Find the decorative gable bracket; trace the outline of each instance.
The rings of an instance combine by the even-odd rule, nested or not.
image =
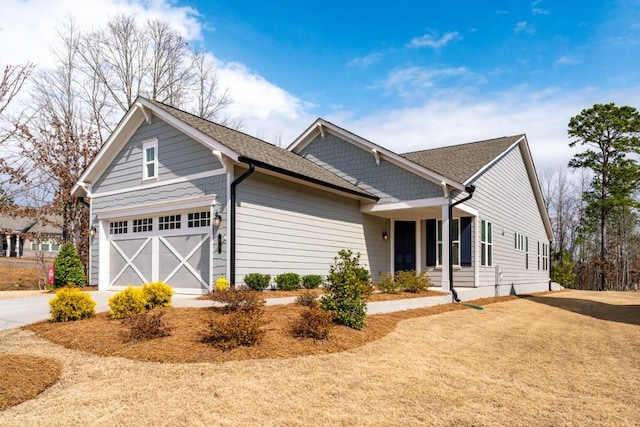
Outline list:
[[[151,124],[152,122],[152,115],[150,111],[143,106],[141,102],[137,102],[135,105],[142,113],[144,116],[147,124]]]

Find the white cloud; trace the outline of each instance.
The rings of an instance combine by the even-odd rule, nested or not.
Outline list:
[[[555,63],[557,65],[574,65],[578,64],[578,60],[574,57],[570,56],[562,56],[556,60]]]
[[[427,90],[432,90],[436,88],[443,82],[451,78],[462,79],[469,79],[475,76],[465,67],[437,68],[432,69],[416,66],[393,70],[384,81],[377,83],[370,88],[375,89],[382,88],[389,92],[405,98],[409,97],[412,98],[423,94]]]
[[[347,63],[347,67],[358,67],[365,68],[381,60],[385,55],[381,52],[374,52],[369,54],[362,57],[358,57],[353,59]]]
[[[427,34],[417,37],[413,39],[409,42],[408,47],[415,48],[425,47],[429,47],[435,49],[440,48],[451,42],[462,39],[462,37],[459,32],[455,31],[456,32],[449,32],[445,33],[442,37],[438,38],[435,34]]]
[[[632,90],[604,93],[588,88],[572,93],[562,92],[555,88],[533,92],[524,87],[481,99],[460,91],[443,92],[416,107],[374,111],[362,117],[353,117],[343,113],[326,117],[338,125],[346,128],[363,137],[399,153],[525,133],[528,139],[535,164],[539,173],[547,168],[564,168],[577,149],[568,147],[567,126],[570,118],[596,103],[612,101],[619,105],[638,105],[640,101],[640,91]]]
[[[111,16],[119,14],[126,14],[135,16],[141,20],[152,19],[165,19],[189,41],[201,39],[201,27],[197,12],[193,8],[175,6],[171,0],[154,0],[150,1],[140,0],[96,0],[79,2],[74,0],[3,0],[0,21],[0,64],[20,64],[29,61],[35,62],[39,67],[52,65],[51,44],[55,42],[55,29],[63,26],[69,16],[73,16],[80,29],[85,30],[104,25]]]
[[[514,33],[521,33],[523,32],[527,34],[531,34],[535,33],[535,28],[534,26],[529,24],[525,21],[523,21],[516,23],[516,25],[514,28]]]

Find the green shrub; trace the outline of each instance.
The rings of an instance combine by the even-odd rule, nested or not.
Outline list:
[[[70,243],[65,243],[61,248],[53,263],[54,269],[54,286],[58,288],[66,286],[70,283],[78,287],[83,287],[86,283],[86,278],[82,262],[78,254],[74,245]]]
[[[161,281],[143,284],[142,291],[145,297],[146,301],[145,309],[150,310],[157,308],[166,307],[171,307],[171,300],[173,293],[173,289],[168,285]]]
[[[122,320],[122,325],[127,329],[119,334],[125,342],[136,342],[156,338],[163,337],[171,335],[172,329],[164,318],[165,311],[161,310],[155,310],[127,317]]]
[[[112,319],[121,319],[127,317],[144,313],[147,302],[142,288],[129,286],[128,287],[112,296],[108,300],[108,304],[110,308],[110,315]]]
[[[49,302],[51,318],[52,322],[59,322],[74,321],[95,316],[95,309],[96,303],[90,295],[75,288],[61,288]]]
[[[202,341],[211,344],[224,351],[227,351],[240,346],[252,346],[258,344],[261,340],[265,332],[262,328],[264,321],[262,317],[262,310],[252,310],[240,309],[224,316],[222,319],[216,318],[211,319],[208,324],[208,330],[203,334]]]
[[[300,293],[297,297],[295,301],[297,305],[309,307],[317,307],[318,303],[317,296],[313,293],[307,290]]]
[[[316,307],[305,310],[301,313],[299,318],[294,321],[291,329],[294,336],[302,338],[310,338],[319,340],[328,338],[329,333],[333,323],[333,316],[329,313],[319,308]]]
[[[376,287],[383,293],[389,293],[393,294],[398,293],[401,291],[400,283],[394,279],[393,275],[389,271],[381,276],[380,280],[376,283]]]
[[[221,291],[215,291],[210,296],[212,300],[225,304],[224,309],[225,312],[232,312],[240,309],[249,310],[260,310],[264,306],[265,301],[261,293],[250,289],[242,288],[240,289],[229,289]]]
[[[257,291],[261,291],[266,289],[269,285],[270,279],[271,281],[271,276],[267,274],[255,273],[249,273],[244,278],[244,283],[250,288]]]
[[[323,280],[322,276],[318,275],[306,275],[302,277],[302,286],[307,289],[313,289],[317,288],[321,285]]]
[[[404,291],[414,293],[418,293],[426,290],[431,286],[431,282],[425,272],[421,272],[417,273],[412,270],[410,271],[401,271],[396,273],[396,281]]]
[[[365,326],[366,306],[365,297],[373,291],[371,285],[368,281],[369,273],[359,264],[360,254],[353,255],[351,250],[341,250],[331,266],[328,278],[329,282],[326,286],[328,293],[322,297],[321,302],[322,308],[332,313],[335,322],[356,329],[360,329]]]
[[[283,273],[275,277],[275,282],[279,290],[291,291],[300,289],[301,285],[301,281],[300,276],[296,273],[288,272],[290,273]]]

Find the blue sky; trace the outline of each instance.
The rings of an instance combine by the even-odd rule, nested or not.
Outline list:
[[[234,102],[227,114],[244,119],[244,131],[285,147],[317,117],[322,117],[397,152],[403,152],[526,132],[538,171],[564,167],[576,149],[569,149],[566,131],[569,118],[596,103],[614,102],[620,105],[640,106],[640,1],[459,1],[455,2],[399,1],[391,2],[285,1],[95,0],[89,4],[71,0],[3,0],[2,35],[20,43],[0,43],[0,64],[31,60],[47,66],[48,48],[56,29],[71,12],[83,26],[102,25],[111,13],[132,13],[142,20],[153,16],[168,20],[194,45],[209,52],[217,60],[220,82],[229,90]]]

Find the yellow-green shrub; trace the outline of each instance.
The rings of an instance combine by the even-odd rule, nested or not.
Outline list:
[[[222,277],[219,277],[215,282],[215,286],[216,290],[220,291],[224,291],[228,289],[229,287],[229,283],[226,278]]]
[[[54,322],[62,322],[78,320],[95,316],[95,309],[96,303],[88,293],[83,292],[76,288],[61,288],[56,294],[56,296],[49,301],[51,320]]]
[[[112,319],[120,319],[145,312],[145,308],[147,304],[146,298],[142,288],[129,286],[128,287],[109,298],[108,302],[110,309],[110,315]]]
[[[171,300],[173,293],[173,289],[168,285],[161,281],[143,284],[142,291],[146,299],[146,303],[145,308],[149,310],[156,308],[167,307],[171,307]]]

